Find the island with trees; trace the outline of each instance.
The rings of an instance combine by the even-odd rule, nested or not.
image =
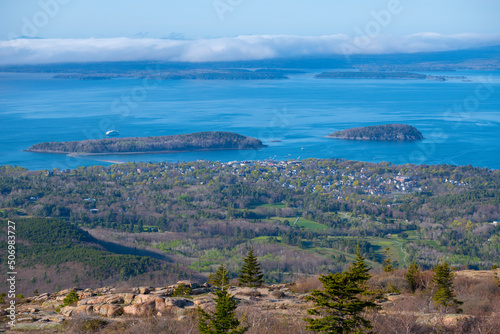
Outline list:
[[[404,80],[427,80],[444,81],[452,79],[459,80],[467,80],[467,78],[463,76],[436,76],[418,73],[409,72],[387,71],[333,71],[331,72],[323,72],[319,74],[315,75],[315,78],[324,79],[381,79]]]
[[[127,78],[161,80],[264,80],[287,79],[287,73],[301,73],[301,71],[288,70],[260,69],[255,71],[244,69],[188,69],[184,70],[170,69],[166,70],[150,71],[144,70],[116,72],[90,71],[85,71],[81,73],[62,73],[56,75],[52,78],[59,79],[98,80],[114,79],[121,78]]]
[[[64,142],[46,142],[33,145],[26,150],[27,152],[50,153],[77,154],[128,154],[151,153],[160,153],[186,151],[215,150],[242,149],[259,149],[265,147],[261,141],[257,139],[230,132],[200,132],[196,133],[165,136],[143,137],[113,138]]]
[[[385,125],[381,125],[346,129],[342,131],[337,131],[327,136],[329,138],[352,140],[383,141],[390,141],[401,142],[416,141],[424,139],[423,135],[415,127],[404,124],[389,124]]]

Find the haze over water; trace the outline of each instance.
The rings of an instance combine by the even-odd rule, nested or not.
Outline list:
[[[72,168],[91,165],[108,165],[112,162],[188,161],[202,159],[222,161],[275,159],[280,160],[315,158],[339,158],[372,162],[388,161],[397,164],[412,163],[469,165],[500,169],[500,72],[464,72],[434,73],[438,75],[468,76],[470,83],[457,80],[444,82],[424,80],[348,80],[314,79],[312,73],[290,75],[290,80],[258,80],[244,81],[206,80],[150,81],[145,84],[142,79],[82,80],[52,79],[52,74],[0,74],[0,164],[16,165],[32,169]],[[63,155],[32,153],[22,151],[35,143],[50,141],[68,141],[102,138],[105,132],[112,129],[118,130],[121,137],[170,135],[203,131],[230,131],[261,139],[268,147],[259,150],[190,152],[170,154],[112,155],[74,158]],[[350,141],[324,138],[328,133],[347,128],[390,123],[402,123],[416,126],[426,139],[420,142],[400,143]],[[480,80],[489,76],[492,83],[486,91]],[[476,98],[478,89],[482,89],[481,99]]]

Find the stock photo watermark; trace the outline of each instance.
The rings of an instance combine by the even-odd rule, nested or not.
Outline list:
[[[452,127],[454,130],[458,130],[466,119],[470,119],[473,113],[479,110],[481,103],[490,98],[495,92],[495,88],[493,84],[493,78],[491,75],[487,77],[479,77],[478,81],[479,83],[474,90],[474,92],[466,97],[460,102],[447,109],[442,116],[442,119],[446,122],[452,122],[454,123]],[[400,156],[401,163],[422,164],[429,160],[436,150],[438,144],[444,143],[448,137],[442,128],[435,128],[430,135],[430,139],[418,144],[418,149],[411,152],[408,158]]]
[[[141,84],[134,87],[125,93],[119,98],[114,100],[111,104],[111,110],[113,113],[121,115],[122,118],[130,116],[131,112],[138,107],[139,103],[145,101],[148,96],[150,90],[155,88],[159,86],[162,81],[154,74],[158,72],[158,67],[156,71],[152,69],[148,69],[149,75],[142,79]]]
[[[23,16],[20,18],[21,22],[20,35],[13,32],[8,33],[7,38],[10,40],[14,40],[20,37],[26,37],[33,38],[38,37],[40,30],[47,26],[50,22],[53,19],[59,14],[62,8],[71,2],[71,0],[39,0],[37,3],[39,9],[31,15],[27,16]]]
[[[488,99],[495,91],[493,84],[493,78],[491,75],[487,77],[479,77],[479,85],[475,88],[474,93],[468,96],[460,103],[455,104],[444,113],[443,118],[446,121],[455,121],[454,129],[458,128],[462,123],[463,120],[470,118],[471,113],[477,111],[480,106],[480,103]]]
[[[121,94],[121,96],[112,101],[111,104],[110,109],[112,113],[120,116],[120,120],[131,116],[131,114],[140,104],[146,100],[151,90],[158,87],[162,81],[158,76],[158,69],[147,68],[148,75],[143,78],[140,84],[133,87]],[[109,128],[115,126],[110,118],[104,118],[99,121],[98,128],[90,131],[86,129],[82,131],[86,138],[90,140],[95,139],[101,139],[105,137],[105,133],[109,130]]]
[[[16,314],[17,316],[16,307],[16,279],[17,275],[16,266],[16,225],[14,221],[7,220],[7,266],[8,270],[6,279],[8,291],[7,294],[8,300],[9,298],[8,307],[4,310],[7,312],[8,324],[9,326],[14,327],[16,322]]]
[[[214,9],[218,16],[221,21],[224,21],[227,14],[233,12],[237,7],[241,6],[244,1],[245,0],[214,0],[212,3]]]
[[[110,109],[111,113],[119,116],[120,120],[132,116],[133,111],[139,107],[140,103],[146,100],[151,90],[157,88],[163,80],[159,78],[159,68],[147,68],[148,74],[141,80],[139,84],[127,90],[121,94],[122,95],[111,102]],[[82,129],[82,134],[85,136],[86,140],[95,140],[105,138],[108,131],[115,128],[115,124],[110,117],[105,117],[100,119],[96,127],[91,129]],[[56,162],[52,164],[52,168],[67,169],[76,168],[79,164],[78,157],[67,155],[64,163]]]
[[[386,8],[378,11],[369,11],[372,19],[365,24],[362,29],[358,26],[354,27],[354,39],[350,42],[345,42],[341,44],[341,51],[345,58],[349,61],[352,54],[359,53],[364,49],[367,49],[371,44],[374,38],[380,34],[383,28],[388,27],[392,22],[393,18],[403,12],[404,8],[400,0],[390,0],[387,4]]]
[[[279,141],[280,136],[285,136],[287,132],[292,131],[290,130],[292,123],[292,116],[288,112],[287,108],[285,107],[281,109],[273,109],[268,122],[267,121],[267,126],[261,128],[256,138],[260,138],[264,142],[274,142]],[[243,156],[243,160],[254,160],[257,155],[257,150],[239,150],[238,153]],[[289,130],[283,133],[277,129],[285,130],[283,129],[287,129]],[[281,134],[279,136],[278,132]]]

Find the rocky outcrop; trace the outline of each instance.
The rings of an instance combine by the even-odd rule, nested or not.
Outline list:
[[[27,298],[19,309],[19,319],[24,319],[19,328],[47,328],[58,325],[66,319],[77,317],[105,318],[109,321],[122,319],[155,316],[164,316],[169,315],[182,319],[199,308],[206,310],[214,307],[214,301],[213,288],[208,284],[201,285],[188,281],[181,281],[176,284],[162,287],[137,287],[125,292],[117,292],[114,288],[108,287],[84,290],[77,288],[64,290],[51,294],[47,293]],[[280,312],[296,312],[298,316],[305,316],[304,301],[291,292],[286,285],[274,285],[267,288],[244,288],[234,287],[230,288],[230,292],[242,305]],[[73,290],[77,292],[79,299],[76,305],[64,306],[56,313],[56,309],[62,305],[62,300]],[[174,290],[181,284],[190,288],[192,294],[188,297],[173,297]]]
[[[114,317],[122,315],[124,312],[123,308],[119,306],[111,304],[103,304],[105,305],[94,306],[94,312],[107,317]]]
[[[154,316],[158,317],[165,316],[179,320],[188,319],[199,308],[206,310],[213,310],[215,305],[214,300],[214,290],[208,285],[199,285],[184,281],[171,286],[161,287],[141,287],[131,289],[127,292],[117,292],[114,288],[77,290],[78,295],[87,297],[80,300],[74,305],[62,307],[57,313],[56,309],[63,304],[58,300],[71,290],[27,298],[19,304],[16,330],[39,330],[56,327],[68,319],[75,318],[84,318],[97,319],[110,323],[115,322],[120,323],[130,321],[135,321],[139,318]],[[229,293],[235,297],[240,306],[251,312],[270,312],[281,317],[302,319],[307,316],[307,310],[314,306],[305,298],[308,294],[300,294],[295,292],[286,284],[279,284],[260,288],[229,287]],[[393,307],[411,297],[406,294],[385,294],[376,302],[380,307],[380,313],[389,316],[394,316],[404,314],[414,317],[418,323],[426,325],[441,324],[445,326],[452,327],[460,322],[467,321],[472,316],[466,315],[411,312],[399,311]],[[173,297],[172,293],[175,289],[181,283],[195,290],[205,290],[210,292],[186,297]]]
[[[132,302],[135,296],[134,294],[130,294],[126,293],[127,294],[117,294],[92,297],[78,301],[77,305],[83,305],[104,304],[127,304]]]
[[[155,310],[156,302],[157,301],[153,300],[147,302],[135,304],[123,307],[123,314],[133,316],[140,317],[148,316],[152,315]]]
[[[142,294],[138,294],[140,295],[136,295],[132,302],[132,304],[142,304],[147,302],[154,301],[158,298],[156,295]]]

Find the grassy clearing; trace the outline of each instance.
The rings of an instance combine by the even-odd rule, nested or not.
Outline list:
[[[383,257],[385,249],[389,247],[389,255],[393,261],[398,261],[401,267],[405,265],[404,259],[405,253],[401,251],[401,246],[395,241],[400,241],[404,246],[404,239],[400,239],[396,238],[390,239],[375,237],[346,237],[337,236],[334,238],[346,238],[360,240],[369,242],[373,245],[378,247],[375,247],[375,253],[379,254]],[[378,263],[377,266],[381,266]]]
[[[354,254],[344,252],[336,249],[315,247],[317,248],[312,248],[308,249],[308,251],[325,256],[331,257],[333,255],[337,258],[338,256],[343,255],[344,255],[348,263],[352,262],[356,260],[356,255]],[[381,267],[381,264],[376,262],[365,259],[365,260],[370,266],[374,268],[378,268]],[[333,260],[336,261],[338,260]]]
[[[296,223],[296,225],[313,230],[324,230],[328,227],[324,225],[313,221],[312,221],[302,218],[300,218]]]
[[[420,237],[415,230],[409,230],[405,232],[409,235],[408,236],[407,240],[418,240]],[[400,236],[399,234],[398,237]]]
[[[257,206],[257,207],[268,208],[281,209],[286,208],[286,204],[265,204],[261,205]]]
[[[282,237],[263,236],[259,236],[249,240],[256,241],[262,241],[266,242],[270,240],[271,239],[281,242],[282,238]]]
[[[297,219],[297,217],[271,217],[272,220],[279,220],[283,222],[283,221],[287,220],[291,224],[289,225],[294,225],[294,221],[296,226],[303,227],[312,230],[319,230],[323,231],[328,227],[324,225],[313,221],[312,221],[302,218]]]

